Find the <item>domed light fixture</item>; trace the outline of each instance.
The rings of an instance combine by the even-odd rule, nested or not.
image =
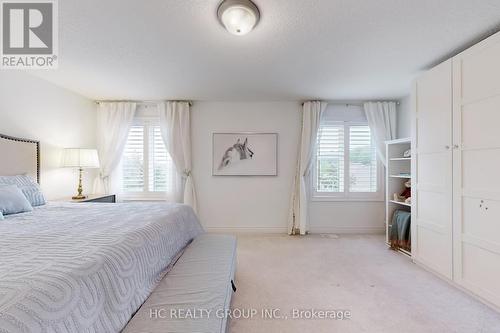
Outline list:
[[[226,30],[232,34],[240,36],[247,34],[256,26],[260,19],[260,13],[258,8],[251,0],[223,0],[219,5],[217,13],[219,20]]]

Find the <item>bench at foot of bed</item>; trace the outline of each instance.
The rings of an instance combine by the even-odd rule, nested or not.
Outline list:
[[[227,318],[225,314],[229,309],[234,286],[232,282],[234,278],[236,250],[236,239],[232,236],[204,234],[194,240],[187,248],[168,274],[164,278],[124,329],[124,333],[137,333],[146,332],[150,333],[183,332],[189,333],[194,332],[226,332]]]

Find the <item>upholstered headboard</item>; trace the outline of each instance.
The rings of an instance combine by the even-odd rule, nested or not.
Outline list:
[[[0,176],[7,176],[12,175],[27,174],[34,178],[39,184],[40,180],[40,145],[38,141],[13,137],[1,134],[0,135]]]

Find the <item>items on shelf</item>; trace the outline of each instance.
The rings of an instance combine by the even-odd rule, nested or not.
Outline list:
[[[409,180],[404,183],[405,187],[405,189],[400,194],[396,193],[394,193],[394,201],[403,202],[407,204],[411,204],[411,181]]]
[[[410,158],[411,156],[411,149],[406,150],[403,154],[403,157],[406,158]]]
[[[389,231],[389,240],[391,249],[397,250],[398,249],[403,249],[407,251],[411,251],[411,213],[407,211],[401,210],[395,210],[393,214],[392,221]]]

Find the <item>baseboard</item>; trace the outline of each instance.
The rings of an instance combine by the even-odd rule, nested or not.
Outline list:
[[[221,233],[226,234],[224,233],[233,234],[287,234],[288,232],[286,227],[252,227],[236,226],[232,227],[222,226],[209,226],[204,229],[210,233]]]
[[[204,229],[210,233],[218,233],[241,234],[287,234],[288,232],[287,227],[256,227],[234,226],[229,227],[225,226],[209,226]],[[309,234],[385,234],[385,227],[334,227],[326,226],[324,227],[311,227]]]
[[[314,234],[322,233],[343,234],[385,234],[385,227],[361,226],[360,227],[354,226],[344,227],[332,226],[311,226],[309,233]]]

